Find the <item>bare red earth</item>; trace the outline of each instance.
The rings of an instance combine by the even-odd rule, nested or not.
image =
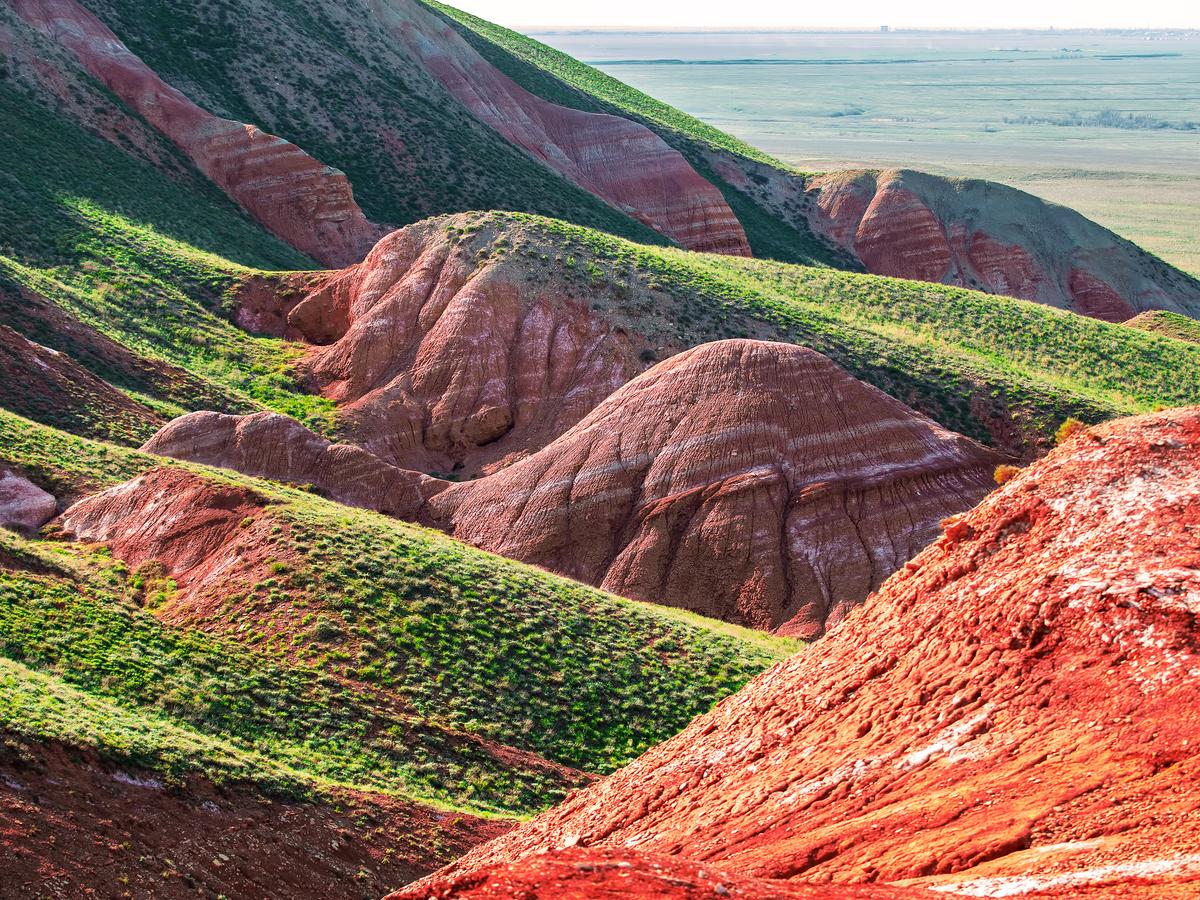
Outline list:
[[[858,259],[869,272],[918,280],[948,283],[1041,302],[1112,321],[1123,321],[1147,309],[1164,309],[1200,318],[1200,282],[1153,259],[1140,249],[1075,212],[997,183],[941,178],[903,169],[878,172],[841,172],[815,178],[807,186],[807,215],[813,229]]]
[[[737,875],[816,882],[901,881],[972,896],[1189,896],[1200,886],[1200,407],[1117,421],[1082,433],[947,526],[943,538],[916,558],[821,643],[772,668],[675,738],[509,835],[471,852],[443,874],[444,878],[563,846],[628,848],[701,860]]]
[[[732,340],[704,345],[670,358],[618,390],[580,423],[540,452],[484,479],[455,485],[430,499],[428,519],[475,546],[542,566],[628,597],[680,606],[728,621],[812,638],[840,619],[936,535],[940,519],[970,508],[995,485],[990,476],[1000,456],[942,428],[881,392],[854,379],[819,353],[789,344]]]
[[[586,295],[574,298],[559,285],[544,289],[514,281],[511,267],[481,262],[434,223],[399,230],[380,242],[360,265],[328,276],[324,284],[298,300],[285,298],[286,325],[281,333],[317,344],[303,365],[316,389],[338,403],[348,438],[390,463],[421,471],[471,475],[545,445],[575,423],[642,368],[637,359],[639,344],[616,325],[590,313]]]
[[[879,190],[870,201],[855,231],[853,249],[869,272],[879,274],[935,282],[942,282],[950,271],[951,257],[947,237],[942,224],[915,193],[897,185],[886,185]]]
[[[385,900],[501,900],[594,900],[606,898],[656,898],[660,900],[711,900],[715,897],[730,897],[745,900],[899,900],[934,897],[925,891],[878,886],[815,886],[732,876],[706,865],[700,865],[673,857],[612,848],[585,849],[575,848],[528,857],[516,863],[500,863],[467,875],[431,880],[424,886],[391,894]]]
[[[577,185],[692,250],[749,256],[751,251],[742,226],[718,189],[697,174],[684,157],[650,129],[622,117],[585,112],[547,102],[525,90],[481,57],[449,24],[413,0],[376,5],[375,12],[384,26],[413,53],[459,102],[500,134]]]
[[[8,0],[25,21],[69,50],[80,64],[180,148],[216,184],[274,234],[326,265],[343,266],[360,260],[383,232],[368,221],[354,200],[351,186],[343,173],[319,162],[291,143],[250,125],[215,117],[165,82],[128,48],[100,20],[74,0]]]
[[[479,479],[452,484],[387,464],[359,446],[332,445],[286,417],[266,413],[243,417],[198,412],[175,420],[145,446],[147,451],[315,487],[328,497],[437,526],[465,542],[639,599],[679,606],[732,622],[807,637],[821,634],[936,536],[940,519],[967,510],[993,488],[992,471],[1002,457],[931,422],[892,398],[857,381],[820,354],[794,345],[739,340],[704,345],[665,361],[618,390],[576,426],[533,456]]]
[[[230,590],[237,579],[252,585],[265,567],[270,546],[256,527],[267,502],[248,488],[207,479],[183,469],[160,467],[125,483],[91,496],[71,506],[59,520],[65,532],[82,540],[110,544],[113,554],[134,569],[149,561],[160,562],[177,581],[182,594],[200,593],[210,588]]]
[[[458,814],[447,814],[390,797],[342,790],[321,802],[297,802],[268,797],[247,786],[216,786],[196,776],[183,785],[168,785],[155,773],[104,761],[87,751],[55,745],[34,744],[0,733],[0,894],[7,898],[150,897],[160,898],[231,897],[360,898],[374,896],[434,869],[480,841],[501,834],[509,825]]]

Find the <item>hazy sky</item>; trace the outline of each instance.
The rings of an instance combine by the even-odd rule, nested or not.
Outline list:
[[[718,3],[711,0],[449,0],[454,5],[501,24],[515,26],[564,25],[710,27],[876,27],[883,25],[902,27],[1200,27],[1200,2],[1193,0],[1004,0],[990,4],[958,0],[913,0],[899,5],[893,0],[856,0],[850,3],[784,2],[777,0],[738,0]]]

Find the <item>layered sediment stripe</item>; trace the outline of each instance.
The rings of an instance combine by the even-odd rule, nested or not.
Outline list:
[[[1145,310],[1162,309],[1200,318],[1200,282],[1141,251],[1134,245],[1074,211],[1000,184],[973,180],[948,179],[905,170],[838,172],[812,179],[806,189],[814,201],[807,208],[812,229],[855,256],[873,274],[952,284],[1052,305],[1109,321],[1124,321]]]
[[[369,221],[355,202],[350,184],[343,173],[312,158],[300,148],[257,127],[213,116],[166,82],[137,57],[101,21],[74,0],[8,0],[26,22],[73,53],[81,65],[181,149],[200,170],[265,227],[298,250],[329,266],[345,266],[361,260],[384,231]]]
[[[480,547],[544,566],[626,596],[680,606],[730,621],[812,637],[825,631],[936,535],[940,519],[972,507],[990,488],[998,455],[929,421],[888,396],[857,381],[820,354],[797,346],[753,341],[721,341],[679,354],[623,386],[568,432],[540,452],[484,479],[453,486],[430,500],[430,518],[456,536]]]
[[[374,0],[373,7],[382,24],[413,53],[458,101],[493,129],[577,185],[692,250],[747,256],[751,252],[742,226],[718,189],[699,175],[680,154],[647,127],[617,116],[584,112],[550,103],[525,90],[482,58],[450,25],[413,0]]]

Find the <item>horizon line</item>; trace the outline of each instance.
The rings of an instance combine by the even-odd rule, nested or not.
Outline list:
[[[571,31],[586,32],[703,33],[707,32],[744,33],[782,32],[789,33],[856,33],[881,34],[886,26],[888,33],[912,33],[935,32],[962,33],[1011,32],[1055,34],[1068,33],[1120,32],[1125,33],[1164,32],[1200,34],[1200,26],[1169,26],[1163,25],[1123,26],[896,26],[883,23],[876,26],[859,25],[849,26],[746,26],[722,25],[700,26],[640,25],[599,25],[535,24],[503,25],[511,30],[531,32]]]

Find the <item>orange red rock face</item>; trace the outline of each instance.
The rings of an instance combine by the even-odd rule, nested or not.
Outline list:
[[[842,172],[819,177],[809,182],[810,222],[814,230],[853,255],[873,274],[952,284],[1049,304],[1110,321],[1123,321],[1146,309],[1163,309],[1200,317],[1200,283],[1152,258],[1133,245],[1074,212],[996,183],[945,179],[909,171],[892,170],[883,172]]]
[[[563,846],[626,848],[688,857],[742,876],[808,881],[901,881],[967,896],[1185,896],[1200,884],[1200,407],[1109,423],[1077,436],[947,526],[944,537],[917,557],[820,644],[771,669],[674,739],[507,836],[471,852],[442,875],[446,878]]]
[[[499,133],[577,185],[692,250],[747,256],[751,251],[742,226],[718,189],[697,174],[684,157],[648,128],[618,116],[590,113],[553,104],[533,95],[488,63],[449,25],[418,4],[402,0],[398,3],[377,4],[375,12],[387,28],[413,53],[459,102]]]
[[[328,266],[346,266],[361,259],[383,232],[368,221],[353,199],[351,186],[343,173],[319,162],[291,143],[253,126],[215,117],[169,85],[132,53],[101,21],[73,0],[11,0],[11,5],[25,21],[72,52],[80,64],[187,154],[201,171],[275,235]]]
[[[514,863],[493,865],[483,871],[456,878],[434,879],[419,888],[394,892],[385,900],[499,900],[503,898],[526,898],[540,900],[596,900],[600,898],[654,898],[658,900],[710,900],[715,897],[735,897],[744,900],[897,900],[934,896],[922,891],[880,886],[818,886],[782,883],[729,875],[711,867],[668,856],[641,853],[631,850],[577,848],[539,855]]]

